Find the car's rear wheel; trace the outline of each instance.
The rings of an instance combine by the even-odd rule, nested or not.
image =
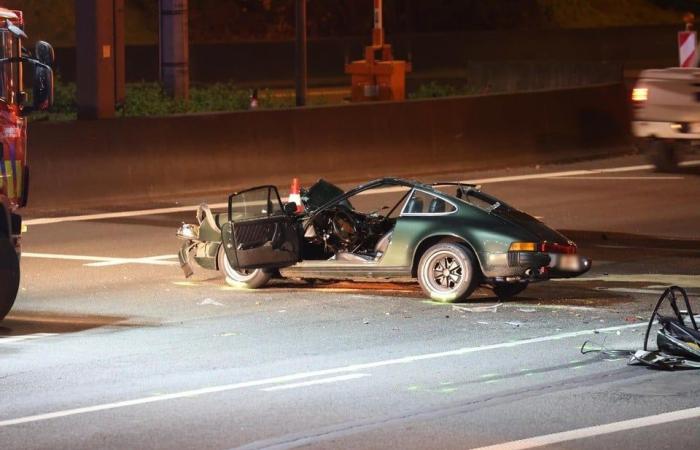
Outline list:
[[[20,279],[20,272],[19,259],[14,247],[7,238],[0,237],[0,320],[2,320],[10,311],[14,303],[18,291]]]
[[[430,247],[421,257],[417,273],[420,286],[430,299],[442,302],[453,302],[465,299],[477,288],[480,275],[477,271],[478,266],[475,261],[475,257],[469,249],[461,245],[453,243],[442,243]]]
[[[506,300],[516,296],[517,295],[522,292],[528,287],[528,282],[522,283],[495,283],[492,285],[492,289],[495,295],[501,300]]]
[[[263,286],[272,278],[272,273],[261,269],[253,269],[249,270],[245,269],[239,270],[234,269],[230,264],[224,251],[221,249],[218,255],[218,265],[219,269],[224,275],[227,284],[234,287],[240,288],[255,289]]]

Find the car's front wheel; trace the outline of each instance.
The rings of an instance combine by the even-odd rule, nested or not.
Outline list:
[[[528,284],[527,281],[523,283],[495,283],[492,285],[492,289],[495,295],[501,300],[506,300],[516,296],[527,288]]]
[[[442,243],[430,247],[421,257],[417,273],[420,286],[431,299],[442,302],[453,302],[465,299],[472,293],[477,286],[480,277],[474,255],[469,249],[461,245],[453,243]]]
[[[225,252],[221,249],[218,255],[218,265],[219,269],[223,274],[228,285],[239,288],[255,289],[264,286],[270,279],[273,273],[260,269],[253,269],[249,270],[245,269],[239,270],[234,269],[230,264]]]
[[[0,321],[8,314],[14,303],[18,291],[20,279],[20,273],[19,260],[14,247],[8,239],[0,237]]]

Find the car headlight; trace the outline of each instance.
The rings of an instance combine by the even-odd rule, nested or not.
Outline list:
[[[177,237],[184,240],[199,240],[199,231],[200,227],[198,225],[188,224],[182,224],[178,230],[176,234]]]

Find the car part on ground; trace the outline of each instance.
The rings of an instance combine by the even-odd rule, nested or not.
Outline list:
[[[450,302],[464,300],[480,285],[491,287],[499,298],[509,298],[522,292],[530,282],[577,276],[590,270],[591,261],[580,256],[574,243],[536,219],[481,191],[479,187],[457,183],[437,183],[429,185],[415,181],[395,178],[383,178],[359,186],[346,192],[322,179],[301,194],[303,213],[283,205],[275,186],[260,186],[230,195],[227,213],[213,214],[206,205],[201,205],[197,213],[197,224],[182,224],[176,235],[184,241],[179,253],[180,262],[186,277],[192,274],[192,258],[201,267],[224,272],[229,283],[250,287],[262,287],[277,270],[283,278],[345,280],[390,279],[394,280],[417,279],[427,296],[438,301]],[[373,197],[379,204],[365,205]]]
[[[586,348],[589,341],[584,342],[581,348],[583,354],[594,352],[599,353],[611,358],[629,357],[628,365],[644,365],[651,368],[664,370],[685,369],[700,369],[700,332],[687,293],[682,287],[672,286],[665,290],[657,302],[650,317],[645,335],[643,349],[639,350],[614,350],[606,349],[604,345],[597,349]],[[656,331],[657,343],[657,350],[650,350],[648,345],[652,328],[656,323],[661,327]],[[663,303],[667,303],[673,315],[667,316],[660,313]],[[685,310],[680,309],[678,305],[679,297],[684,301]]]

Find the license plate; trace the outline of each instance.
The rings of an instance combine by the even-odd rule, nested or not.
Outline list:
[[[576,255],[560,255],[557,266],[558,269],[565,271],[577,272],[581,270],[581,263],[580,258]]]

